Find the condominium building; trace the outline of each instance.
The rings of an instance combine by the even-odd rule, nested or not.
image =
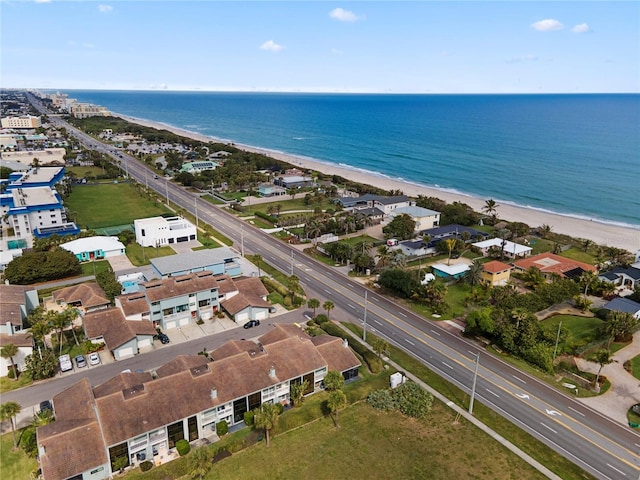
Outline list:
[[[91,104],[83,103],[74,103],[69,106],[69,111],[71,115],[77,118],[86,118],[94,116],[110,116],[111,114],[106,107]]]
[[[5,117],[0,120],[2,128],[21,129],[33,129],[37,128],[41,126],[41,121],[40,117],[32,116],[13,116],[11,117]]]

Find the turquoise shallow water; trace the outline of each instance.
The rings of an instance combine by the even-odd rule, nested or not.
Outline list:
[[[408,95],[186,92],[70,91],[64,92],[81,101],[102,105],[117,113],[164,123],[217,138],[343,165],[412,182],[527,207],[640,228],[640,94],[549,95]]]

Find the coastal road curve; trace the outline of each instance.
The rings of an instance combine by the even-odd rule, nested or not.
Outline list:
[[[489,354],[472,342],[452,333],[437,322],[428,321],[371,290],[302,254],[280,241],[245,223],[240,227],[242,221],[220,208],[198,199],[192,194],[164,179],[153,179],[153,173],[132,157],[123,154],[122,160],[129,175],[139,182],[147,185],[194,215],[197,204],[199,220],[211,225],[233,240],[238,247],[243,244],[245,253],[258,253],[269,263],[284,272],[297,275],[308,294],[321,299],[329,299],[335,303],[336,311],[357,322],[364,318],[364,293],[367,289],[367,324],[369,328],[419,359],[430,368],[463,390],[470,393],[476,356],[480,355],[476,392],[476,398],[597,478],[608,479],[638,479],[640,472],[640,436],[625,426],[617,424],[579,402]],[[60,120],[56,119],[84,143],[95,149],[98,142]],[[108,153],[113,150],[102,144],[99,149]]]

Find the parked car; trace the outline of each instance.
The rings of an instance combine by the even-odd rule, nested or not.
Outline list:
[[[73,366],[69,355],[63,355],[59,357],[60,370],[63,372],[68,371],[73,369]]]
[[[49,400],[45,400],[41,402],[40,403],[39,408],[41,412],[47,410],[53,411],[53,407],[50,401]]]
[[[96,352],[89,354],[89,363],[92,365],[97,365],[101,363],[101,360],[99,354]]]
[[[84,356],[85,355],[78,355],[74,358],[76,365],[76,367],[79,368],[83,368],[87,366],[86,360]]]
[[[258,320],[251,320],[244,324],[244,328],[247,329],[251,328],[255,326],[259,326],[260,325],[260,321]]]
[[[162,344],[166,344],[170,343],[170,339],[169,338],[166,334],[162,333],[158,333],[158,338]]]

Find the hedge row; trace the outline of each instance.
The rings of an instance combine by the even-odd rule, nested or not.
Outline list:
[[[263,219],[273,224],[277,223],[277,218],[273,216],[260,211],[256,211],[258,212],[255,212],[255,216]]]
[[[381,359],[364,345],[353,339],[338,326],[331,322],[323,322],[320,326],[327,334],[345,339],[347,339],[350,347],[363,358],[371,372],[375,374],[383,370],[383,365]]]
[[[268,292],[272,293],[273,291],[277,292],[284,297],[288,295],[289,293],[288,289],[279,283],[269,278],[262,278],[263,283]]]

